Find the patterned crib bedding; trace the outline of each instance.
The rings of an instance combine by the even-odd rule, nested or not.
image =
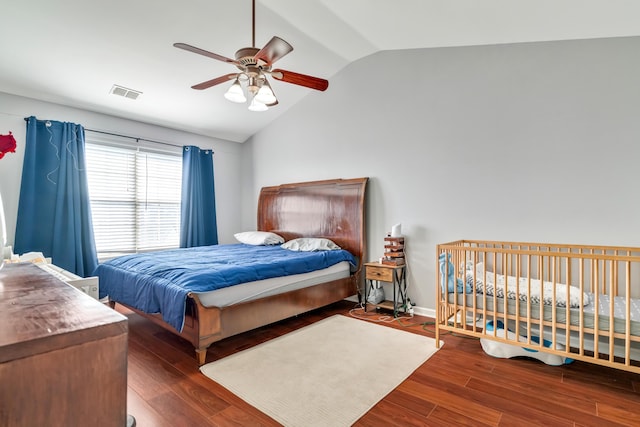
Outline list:
[[[553,305],[555,296],[555,305],[559,307],[566,307],[568,302],[569,307],[576,308],[587,306],[591,303],[591,296],[585,292],[581,293],[579,288],[564,284],[521,277],[507,276],[488,271],[483,271],[483,262],[475,265],[475,284],[476,292],[491,296],[495,293],[500,298],[505,298],[505,293],[508,299],[518,299],[522,301],[531,300],[531,303],[538,304]],[[467,265],[466,276],[466,282],[470,289],[474,287],[474,272],[473,265]]]

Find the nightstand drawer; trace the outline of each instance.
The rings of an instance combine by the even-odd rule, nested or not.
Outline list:
[[[366,265],[365,271],[366,279],[370,280],[374,280],[388,282],[393,282],[393,269],[389,268],[381,267]]]

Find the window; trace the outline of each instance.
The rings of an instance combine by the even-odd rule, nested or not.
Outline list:
[[[110,258],[118,255],[178,247],[180,228],[180,210],[182,162],[180,154],[160,153],[131,147],[113,146],[91,141],[86,141],[86,162],[93,223],[97,252],[100,259]]]

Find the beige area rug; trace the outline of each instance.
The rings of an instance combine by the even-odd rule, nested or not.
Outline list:
[[[437,351],[434,339],[408,332],[340,315],[335,315],[280,337],[201,367],[202,373],[287,427],[305,427],[318,426],[327,427],[350,426],[386,395],[396,387],[433,354]]]

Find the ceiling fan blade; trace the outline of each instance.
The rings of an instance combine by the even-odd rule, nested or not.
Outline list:
[[[276,69],[271,72],[271,76],[276,79],[282,81],[289,83],[307,87],[313,89],[321,91],[325,91],[328,87],[329,82],[327,80],[315,77],[293,72],[280,69]]]
[[[182,49],[205,56],[225,62],[233,64],[237,64],[237,61],[226,57],[221,55],[216,54],[196,47],[183,43],[174,43],[173,46]]]
[[[265,63],[269,66],[279,59],[283,57],[292,51],[293,47],[289,43],[282,39],[276,36],[274,36],[261,50],[257,52],[254,58]]]
[[[238,73],[232,73],[223,76],[197,84],[192,86],[192,89],[201,90],[209,88],[214,86],[231,80],[237,77]]]

